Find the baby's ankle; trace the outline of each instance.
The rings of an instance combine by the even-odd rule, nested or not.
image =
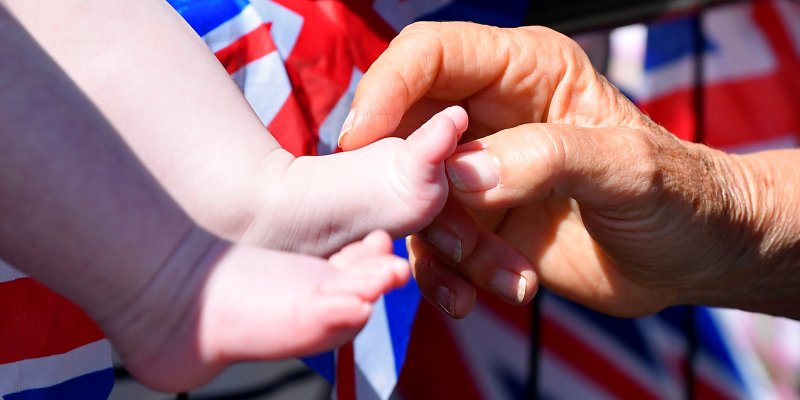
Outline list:
[[[111,340],[125,363],[134,371],[145,366],[153,376],[159,376],[166,372],[157,373],[160,364],[159,360],[182,359],[178,355],[192,349],[198,353],[202,351],[198,338],[193,332],[202,311],[200,301],[207,278],[216,262],[226,251],[229,244],[200,229],[196,229],[187,235],[145,287],[138,288],[133,296],[128,296],[125,302],[110,302],[109,307],[110,313],[97,320]],[[186,354],[182,355],[193,357],[202,354]]]

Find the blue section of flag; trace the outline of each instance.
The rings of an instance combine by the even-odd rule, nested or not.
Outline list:
[[[327,352],[316,355],[302,358],[300,359],[310,368],[319,374],[331,383],[335,382],[335,357],[333,352]]]
[[[406,352],[410,338],[409,332],[414,320],[421,296],[415,282],[412,280],[405,286],[389,293],[384,296],[385,305],[394,356],[396,373],[399,374],[406,357]],[[306,365],[332,383],[335,383],[335,358],[333,352],[327,352],[301,359]],[[408,255],[404,237],[393,242],[394,254],[407,259]]]
[[[645,62],[645,70],[650,71],[694,54],[695,48],[695,36],[697,32],[696,25],[699,21],[695,15],[651,24],[648,27]],[[712,52],[716,50],[715,46],[705,37],[703,37],[703,52]]]
[[[704,351],[708,352],[715,361],[720,364],[722,370],[728,375],[727,378],[737,383],[739,387],[745,388],[746,384],[741,371],[734,361],[728,346],[723,340],[721,327],[714,320],[709,309],[701,307],[697,309],[695,323],[695,328],[700,334],[700,340]]]
[[[386,311],[394,354],[395,366],[396,373],[399,376],[402,366],[405,360],[408,344],[410,340],[410,330],[416,315],[421,295],[415,281],[412,280],[404,286],[385,295],[384,298]],[[408,255],[405,238],[394,241],[394,254],[404,258],[408,259]]]
[[[407,348],[410,340],[410,336],[409,332],[414,321],[421,297],[419,290],[415,282],[412,280],[402,288],[393,291],[384,296],[386,310],[394,355],[396,372],[399,376],[403,364],[405,360]]]
[[[427,15],[419,20],[446,21],[470,21],[485,24],[506,27],[522,26],[529,6],[529,1],[525,0],[497,0],[489,2],[482,0],[459,0],[445,6],[433,13]]]
[[[249,4],[249,0],[167,0],[169,4],[179,12],[182,16],[200,36],[202,36],[236,16]]]
[[[55,400],[70,399],[93,400],[103,400],[107,399],[111,392],[114,381],[113,368],[108,368],[74,378],[52,386],[43,388],[32,389],[10,394],[4,396],[4,400]]]
[[[400,257],[407,259],[409,258],[407,249],[406,244],[406,240],[405,238],[401,238],[396,240],[393,242],[393,250],[394,254]]]

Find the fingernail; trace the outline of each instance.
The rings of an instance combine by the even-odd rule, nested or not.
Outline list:
[[[444,311],[451,316],[455,316],[454,311],[455,301],[455,297],[450,289],[444,286],[440,286],[436,288],[436,301],[438,306]]]
[[[499,183],[499,177],[496,166],[487,150],[483,150],[454,154],[446,163],[446,168],[448,176],[457,189],[463,192],[473,192],[484,191],[496,187]]]
[[[432,245],[445,255],[449,256],[451,259],[457,263],[461,262],[462,252],[462,243],[459,238],[440,228],[430,228],[425,234],[425,236]]]
[[[343,123],[339,136],[337,144],[340,148],[343,140],[346,135],[352,128],[354,120],[354,111],[355,110],[351,109],[348,114]]]
[[[499,269],[495,273],[491,286],[496,293],[510,302],[516,304],[521,304],[525,297],[527,282],[526,278],[516,273],[506,270]]]

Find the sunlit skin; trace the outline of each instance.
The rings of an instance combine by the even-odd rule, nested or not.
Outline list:
[[[624,316],[645,315],[674,304],[702,304],[746,309],[800,318],[800,274],[800,217],[795,210],[800,203],[800,150],[768,151],[740,157],[679,140],[649,119],[593,68],[582,50],[571,39],[542,27],[503,29],[466,23],[417,23],[406,28],[362,78],[353,105],[354,125],[339,138],[343,148],[350,151],[389,134],[403,137],[428,116],[447,105],[460,104],[471,118],[463,143],[446,163],[451,183],[451,201],[432,226],[410,241],[416,278],[426,298],[457,318],[470,313],[477,287],[487,288],[515,305],[531,301],[539,283],[567,297],[604,312]]]
[[[198,387],[235,361],[295,357],[327,350],[353,339],[371,315],[371,305],[380,295],[405,284],[411,275],[407,262],[393,255],[390,233],[372,230],[384,228],[396,236],[422,229],[441,211],[449,191],[444,164],[467,125],[466,112],[457,106],[443,111],[405,140],[394,138],[356,152],[316,158],[292,158],[268,135],[218,62],[166,3],[156,0],[99,2],[74,0],[49,4],[25,0],[0,3],[0,50],[15,57],[4,59],[0,74],[0,240],[0,257],[80,306],[101,326],[129,371],[140,381],[157,390],[178,391]],[[286,253],[269,248],[303,250],[329,259]],[[81,13],[81,24],[56,23],[74,13]]]
[[[383,141],[362,151],[318,157],[294,157],[271,136],[220,63],[186,22],[163,0],[143,0],[134,7],[127,1],[66,0],[55,4],[44,0],[7,0],[8,7],[34,37],[97,106],[160,183],[187,213],[206,229],[234,242],[321,256],[326,256],[375,229],[387,230],[393,237],[403,237],[428,225],[444,204],[448,190],[442,161],[451,154],[467,123],[464,111],[454,107],[444,113],[447,118],[432,121],[427,134],[423,132],[407,142],[398,139]],[[78,24],[64,24],[74,18],[85,22]]]

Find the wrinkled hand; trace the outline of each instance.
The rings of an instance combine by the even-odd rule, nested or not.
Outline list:
[[[629,316],[647,314],[676,303],[714,303],[713,296],[734,289],[766,255],[750,245],[775,236],[762,220],[774,207],[775,199],[754,197],[746,188],[753,161],[726,155],[699,145],[680,141],[646,117],[597,72],[575,42],[551,30],[537,27],[502,29],[465,23],[417,23],[405,29],[363,77],[354,100],[352,128],[346,126],[339,143],[346,149],[357,148],[389,134],[404,135],[445,105],[459,104],[468,111],[471,124],[464,137],[478,139],[460,146],[446,164],[451,184],[451,200],[432,226],[410,240],[415,276],[424,295],[453,316],[462,317],[471,311],[476,285],[493,291],[511,303],[522,304],[533,298],[538,282],[567,297],[610,314]]]

